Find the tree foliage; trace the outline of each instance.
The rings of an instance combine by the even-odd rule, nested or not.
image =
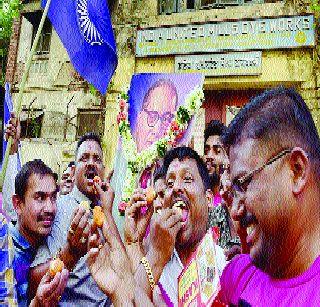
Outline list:
[[[3,40],[8,41],[10,38],[12,29],[12,25],[14,18],[18,17],[21,6],[21,1],[19,0],[0,0],[0,40]]]
[[[9,43],[12,31],[12,26],[14,18],[18,17],[22,4],[20,0],[0,0],[0,84],[2,84],[4,80],[5,68],[6,61]]]

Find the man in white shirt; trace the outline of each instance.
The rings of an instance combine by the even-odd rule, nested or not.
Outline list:
[[[21,131],[20,121],[16,117],[15,113],[11,113],[11,117],[6,127],[5,134],[5,138],[7,141],[9,137],[12,137],[13,141],[10,149],[8,163],[3,185],[3,209],[6,214],[14,224],[17,222],[17,215],[13,207],[12,201],[12,197],[14,193],[14,186],[15,178],[18,172],[18,147]]]
[[[30,283],[33,287],[33,290],[49,267],[50,260],[58,253],[61,259],[70,272],[68,283],[59,303],[60,306],[109,306],[111,303],[109,299],[99,288],[96,283],[92,278],[86,263],[87,253],[87,240],[91,226],[90,219],[93,217],[91,211],[85,209],[80,205],[82,201],[86,201],[91,208],[100,204],[100,198],[95,192],[93,181],[94,177],[98,176],[103,179],[105,170],[103,163],[103,155],[100,137],[93,133],[87,133],[81,137],[78,142],[75,157],[76,166],[75,173],[75,184],[73,190],[68,194],[59,196],[57,203],[57,212],[51,232],[47,239],[47,244],[39,248],[35,260],[32,265],[30,276]]]
[[[158,280],[163,299],[168,306],[178,306],[178,277],[185,267],[207,231],[208,211],[208,205],[212,199],[212,193],[210,189],[210,179],[206,166],[200,157],[195,151],[188,147],[178,147],[169,151],[164,158],[164,163],[163,168],[166,175],[166,189],[164,199],[163,209],[160,214],[155,214],[151,220],[150,235],[150,245],[146,257],[150,264],[154,279],[157,284]],[[136,279],[150,297],[152,295],[147,276],[144,271],[144,266],[140,264],[135,275]],[[219,275],[220,276],[227,263],[222,249],[217,245],[215,245],[216,262]],[[153,297],[153,300],[159,302],[158,298]]]

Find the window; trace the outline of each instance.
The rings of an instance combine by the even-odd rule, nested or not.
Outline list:
[[[47,73],[48,67],[48,60],[36,60],[32,62],[30,69],[30,73],[34,73],[43,74]]]
[[[191,10],[195,9],[195,0],[187,0],[187,5],[186,9],[188,10],[192,9]]]
[[[89,110],[78,109],[77,124],[77,138],[79,138],[83,135],[88,132],[94,132],[101,136],[103,136],[104,130],[104,117],[103,112],[101,109]]]
[[[241,5],[247,5],[261,3],[266,2],[263,0],[159,0],[159,8],[160,14],[169,14],[179,12],[194,10],[200,9],[223,8],[230,6]]]
[[[43,120],[43,129],[42,136],[43,138],[59,140],[63,140],[63,135],[65,124],[65,115],[63,112],[53,111],[46,111],[46,113]]]
[[[23,109],[20,117],[21,127],[21,138],[39,138],[41,135],[41,131],[43,120],[43,116],[44,114],[42,109]]]
[[[36,54],[39,55],[44,55],[49,54],[50,48],[51,36],[52,32],[52,28],[51,24],[48,19],[46,19],[40,36],[36,50]],[[39,23],[36,28],[35,26],[33,29],[33,40],[34,40]]]
[[[50,47],[52,31],[52,26],[49,20],[47,19],[46,19],[43,26],[41,34],[39,38],[38,44],[36,50],[36,55],[48,55],[50,51]],[[35,11],[37,12],[27,13],[23,16],[32,24],[32,42],[34,41],[40,22],[42,14],[42,12],[40,11]]]
[[[178,11],[178,4],[179,0],[159,0],[159,8],[160,14],[168,14],[177,13]]]
[[[200,0],[200,7],[203,8],[223,8],[227,6],[231,6],[236,5],[240,6],[241,5],[251,4],[262,3],[265,1],[263,0]]]
[[[201,7],[203,8],[207,8],[222,7],[232,5],[241,5],[243,4],[243,0],[201,0]]]

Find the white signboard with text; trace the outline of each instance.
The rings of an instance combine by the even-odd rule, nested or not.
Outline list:
[[[143,29],[137,31],[136,56],[139,57],[158,55],[183,54],[207,52],[258,50],[304,47],[311,47],[315,45],[314,15],[302,15],[300,16],[289,16],[274,18],[265,18],[245,20],[226,21],[213,23],[176,26]]]
[[[202,73],[207,76],[221,76],[244,75],[257,75],[261,74],[261,51],[257,51],[253,52],[238,52],[222,54],[207,54],[197,55],[175,56],[175,72],[180,73]]]

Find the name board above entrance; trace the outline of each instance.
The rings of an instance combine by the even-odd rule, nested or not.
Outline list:
[[[222,54],[209,54],[197,55],[175,56],[175,72],[182,73],[194,73],[192,72],[202,73],[207,76],[220,76],[243,75],[257,75],[261,73],[261,51],[257,51],[253,52],[241,52]]]
[[[305,47],[315,46],[314,15],[303,15],[301,16],[292,16],[288,17],[230,21],[205,24],[196,24],[184,26],[165,27],[139,30],[137,34],[136,55],[138,57],[157,55],[184,54],[200,52],[214,52],[234,50],[234,51],[249,50],[258,50],[288,48]]]

